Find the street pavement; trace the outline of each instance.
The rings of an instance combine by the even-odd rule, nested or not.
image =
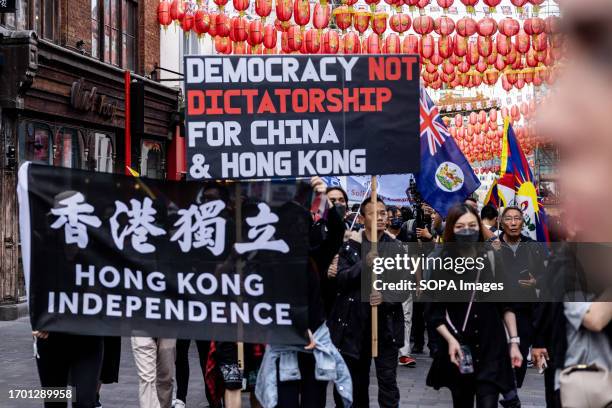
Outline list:
[[[9,390],[13,389],[38,387],[39,383],[34,359],[28,318],[0,323],[0,408],[8,408],[35,407],[42,406],[41,402],[9,400]],[[398,367],[398,380],[401,396],[401,408],[412,408],[446,408],[452,406],[450,394],[447,389],[436,391],[424,385],[431,360],[426,354],[416,356],[418,365],[414,368]],[[104,385],[101,392],[101,402],[105,408],[138,408],[138,383],[134,363],[128,338],[123,338],[119,384]],[[198,363],[196,347],[193,343],[190,349],[190,379],[187,408],[203,408],[208,406],[204,394],[204,387]],[[523,408],[545,407],[543,376],[539,375],[535,369],[529,369],[525,383],[519,394],[523,403]],[[370,391],[371,407],[377,407],[377,389],[374,371],[372,369]],[[243,407],[250,407],[247,394],[243,392]],[[331,389],[328,393],[328,406],[333,407]]]

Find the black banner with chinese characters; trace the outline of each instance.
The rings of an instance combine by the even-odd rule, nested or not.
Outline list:
[[[264,343],[303,343],[305,338],[308,311],[307,288],[308,235],[311,219],[307,210],[293,201],[299,185],[295,183],[252,182],[241,186],[206,183],[162,181],[44,166],[26,163],[20,168],[18,189],[24,266],[33,329],[94,335],[144,335],[157,337],[207,339]],[[237,194],[241,194],[241,207],[237,212]],[[236,228],[239,215],[241,228]]]
[[[0,14],[5,13],[12,13],[16,12],[16,0],[0,0]]]
[[[251,179],[340,175],[401,174],[419,171],[420,160],[419,65],[418,56],[406,55],[271,55],[267,56],[185,56],[186,123],[188,175],[189,179]]]

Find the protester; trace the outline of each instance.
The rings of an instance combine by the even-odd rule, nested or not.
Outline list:
[[[173,376],[176,347],[176,339],[164,338],[142,337],[131,337],[132,348],[139,381],[139,402],[140,408],[167,408],[171,407],[172,399]]]
[[[537,277],[543,274],[545,270],[544,260],[546,256],[541,246],[530,238],[522,233],[524,222],[523,213],[519,207],[509,206],[504,209],[501,215],[502,231],[499,237],[501,244],[500,252],[503,260],[506,280],[505,285],[508,293],[512,293],[521,298],[512,300],[518,302],[515,306],[515,312],[519,336],[521,340],[520,349],[523,356],[527,357],[533,339],[535,312],[537,297],[536,287],[537,283]],[[526,357],[521,367],[517,370],[516,375],[517,387],[521,387],[525,378],[527,367],[527,358]]]
[[[98,384],[95,408],[103,408],[100,399],[100,392],[102,384],[111,384],[119,382],[119,371],[121,355],[121,337],[104,336],[104,348],[103,359],[99,383]]]
[[[176,369],[176,399],[173,405],[176,408],[184,408],[187,400],[190,368],[189,367],[189,348],[192,341],[189,339],[178,339],[176,343],[176,357],[175,361]],[[210,348],[210,341],[200,340],[196,340],[195,343],[197,348],[199,365],[202,372],[202,379],[203,383],[206,373],[206,364],[208,359]],[[210,394],[209,388],[205,386],[205,393],[209,406],[216,407],[215,402]]]
[[[514,389],[514,377],[512,366],[520,366],[523,359],[519,350],[515,314],[502,303],[485,303],[487,299],[486,294],[482,293],[466,296],[471,301],[463,303],[444,302],[446,296],[434,293],[434,301],[428,305],[426,313],[428,321],[445,340],[436,354],[427,378],[427,385],[437,388],[446,387],[450,389],[454,407],[459,408],[472,407],[475,399],[477,408],[492,408],[497,406],[499,395],[507,393]],[[444,246],[441,256],[452,256],[475,257],[482,254],[483,249],[476,247],[474,243],[484,241],[481,222],[475,209],[471,205],[461,204],[452,208],[448,214],[444,236],[444,242],[454,246]],[[461,276],[464,281],[494,282],[498,279],[495,270],[499,271],[499,262],[491,250],[490,255],[482,270],[473,269],[464,271]],[[431,272],[431,279],[438,280],[454,279],[457,272],[435,267]],[[460,373],[459,366],[465,366],[467,347],[471,355],[473,373]],[[504,407],[521,407],[517,395],[511,400],[501,402]],[[510,339],[506,340],[506,330]]]
[[[480,214],[483,225],[491,232],[498,236],[499,235],[498,228],[498,221],[499,213],[497,209],[491,205],[485,205],[481,210]]]
[[[326,316],[324,304],[326,300],[324,287],[330,279],[328,275],[328,270],[333,258],[340,248],[344,234],[344,226],[340,212],[334,209],[327,212],[327,218],[323,217],[310,225],[309,278],[308,297],[309,301],[308,314],[308,332],[309,342],[306,346],[300,345],[267,345],[260,370],[257,376],[255,394],[264,408],[278,407],[283,408],[323,408],[326,404],[326,394],[328,382],[333,381],[341,396],[341,406],[350,406],[352,399],[351,383],[347,367],[331,340],[329,330],[325,324]],[[326,186],[319,177],[312,177],[311,182],[312,190],[317,194],[325,194]],[[330,365],[336,368],[329,369]]]
[[[73,407],[80,408],[95,408],[97,390],[102,364],[104,349],[104,337],[77,335],[65,333],[38,331],[33,331],[35,356],[41,387],[57,387],[66,388],[69,384],[73,385],[75,394]],[[57,408],[68,407],[67,402],[44,402],[45,408]]]
[[[397,379],[398,350],[404,343],[404,321],[401,303],[392,303],[382,302],[382,294],[373,292],[370,297],[370,304],[361,301],[361,290],[362,274],[369,272],[362,270],[363,263],[361,257],[363,253],[369,253],[374,234],[378,235],[376,240],[383,245],[399,244],[396,240],[386,233],[387,213],[384,202],[379,199],[375,207],[370,198],[366,198],[361,206],[361,216],[365,229],[357,233],[353,233],[350,240],[342,248],[339,254],[338,270],[337,274],[338,294],[329,319],[330,330],[333,341],[342,355],[348,366],[353,385],[353,395],[354,407],[369,407],[369,375],[372,358],[371,349],[371,306],[378,306],[378,357],[374,358],[379,391],[378,402],[380,407],[398,407],[400,398]],[[342,403],[337,392],[335,392],[336,407],[341,407]],[[372,222],[376,220],[376,231],[372,230]],[[365,260],[371,263],[371,256]]]
[[[478,211],[478,200],[471,196],[469,197],[468,197],[464,200],[464,204],[471,206],[475,211]]]

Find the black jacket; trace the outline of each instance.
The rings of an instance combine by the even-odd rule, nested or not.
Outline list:
[[[352,238],[342,247],[339,253],[336,296],[328,322],[332,340],[340,352],[354,358],[359,358],[363,352],[371,353],[369,349],[363,350],[371,335],[371,307],[367,298],[362,302],[361,294],[362,278],[362,266],[361,255],[368,252],[371,244],[365,238],[363,232],[353,233]],[[402,347],[404,340],[404,321],[402,304],[398,302],[393,303],[383,302],[378,308],[378,329],[379,347],[394,347],[398,349]],[[379,242],[385,244],[397,244],[399,249],[399,242],[387,234],[383,234]],[[379,251],[380,257],[385,255]]]
[[[526,236],[522,235],[515,253],[505,241],[505,235],[503,232],[499,238],[502,244],[500,250],[502,257],[503,265],[506,278],[504,285],[506,289],[505,293],[512,293],[529,302],[537,302],[537,297],[536,288],[524,288],[519,285],[518,281],[528,279],[528,274],[530,274],[539,280],[544,276],[545,270],[545,266],[544,262],[547,256],[545,248],[539,243]],[[532,305],[524,304],[523,306],[517,305],[518,309],[532,309]],[[515,298],[514,301],[522,300]]]
[[[479,294],[472,306],[467,320],[466,329],[462,333],[462,327],[468,308],[468,302],[444,302],[444,293],[435,293],[438,297],[432,302],[427,304],[425,314],[429,326],[435,329],[444,324],[460,343],[469,347],[473,358],[474,370],[474,375],[462,375],[455,365],[451,363],[448,353],[448,345],[445,340],[441,340],[441,346],[434,355],[434,359],[426,380],[427,385],[436,388],[446,387],[453,389],[473,386],[473,381],[485,382],[496,387],[500,393],[505,393],[514,388],[514,375],[509,355],[509,351],[503,321],[503,315],[505,311],[511,309],[510,305],[502,303],[487,303],[487,298],[494,298],[496,294],[492,292],[488,294]],[[499,282],[499,259],[493,272],[490,262],[486,262],[480,277],[479,282]],[[452,279],[454,272],[434,269],[432,273],[432,279]],[[468,271],[461,277],[466,281],[475,281],[476,277],[475,271]],[[466,293],[466,298],[471,297]]]

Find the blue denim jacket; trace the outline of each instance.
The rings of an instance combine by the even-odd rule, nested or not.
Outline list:
[[[301,379],[301,374],[298,365],[298,352],[314,353],[315,362],[315,376],[318,381],[333,381],[343,400],[345,408],[350,408],[352,404],[352,383],[348,368],[342,357],[332,342],[328,328],[324,322],[313,334],[316,345],[315,350],[305,350],[303,346],[287,345],[267,345],[265,354],[256,381],[255,395],[264,408],[275,408],[278,402],[277,377],[281,381],[292,381]],[[279,361],[278,367],[280,371],[277,376],[277,361]]]

